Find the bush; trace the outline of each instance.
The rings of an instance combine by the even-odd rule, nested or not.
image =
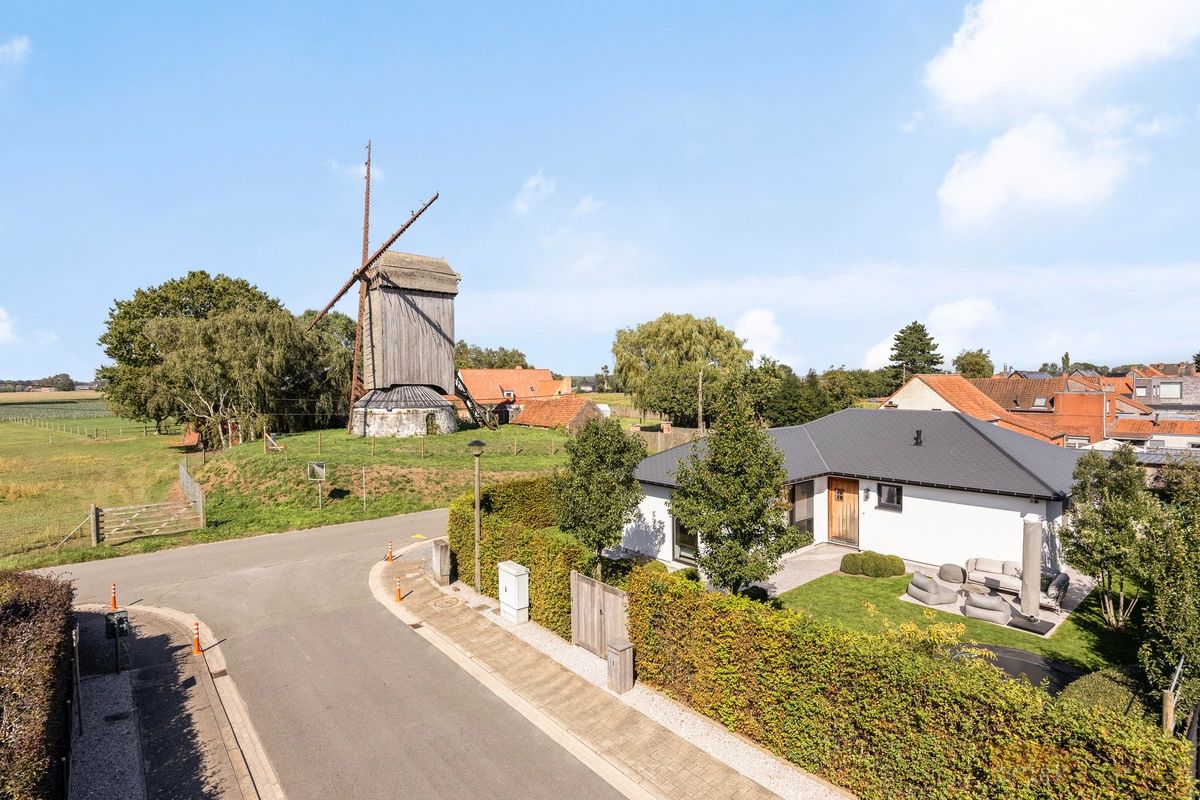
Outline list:
[[[710,593],[694,582],[638,568],[628,580],[629,636],[636,649],[639,678],[801,767],[849,789],[861,798],[934,797],[950,800],[996,796],[1021,800],[1050,797],[1108,800],[1133,797],[1190,798],[1189,757],[1186,742],[1140,722],[1082,706],[1071,706],[1069,713],[1040,688],[1008,678],[984,659],[951,660],[948,643],[962,626],[900,626],[885,635],[853,631],[736,596]]]
[[[1140,671],[1132,668],[1109,667],[1080,677],[1067,686],[1058,697],[1059,701],[1076,702],[1094,708],[1154,724],[1158,723],[1160,715],[1148,694]]]
[[[664,574],[668,573],[669,570],[666,564],[660,561],[655,560],[644,565],[643,569],[653,572]]]
[[[906,571],[903,560],[893,555],[884,555],[871,550],[845,554],[842,559],[840,569],[843,573],[851,575],[865,575],[871,577],[889,577],[903,575]]]
[[[498,596],[497,564],[505,560],[515,561],[529,568],[530,618],[565,638],[570,638],[570,571],[575,570],[587,575],[594,573],[595,556],[578,539],[555,528],[553,477],[507,480],[488,487],[481,493],[481,589],[485,595]],[[471,585],[474,575],[474,495],[468,492],[450,504],[448,530],[453,567],[459,579]]]
[[[61,797],[63,790],[59,760],[67,752],[69,732],[65,706],[70,696],[70,634],[73,624],[71,583],[54,578],[12,572],[0,574],[0,721],[0,797],[36,800]]]
[[[678,572],[679,576],[687,580],[698,582],[702,579],[697,568],[693,567],[686,567]]]

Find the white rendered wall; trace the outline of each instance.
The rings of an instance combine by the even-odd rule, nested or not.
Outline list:
[[[877,508],[877,481],[859,480],[859,548],[899,556],[907,560],[938,566],[944,563],[964,564],[968,558],[982,557],[1020,562],[1024,514],[1035,514],[1050,522],[1057,522],[1062,514],[1061,503],[955,490],[903,485],[903,507],[901,511]],[[640,505],[638,518],[625,529],[621,543],[625,548],[646,554],[666,563],[673,569],[689,566],[673,560],[672,521],[668,508],[670,489],[643,484],[644,497]],[[814,478],[814,542],[828,542],[828,478]],[[863,488],[870,488],[869,499],[863,500]]]
[[[633,522],[626,526],[622,538],[622,546],[627,549],[648,555],[666,563],[673,568],[681,568],[687,565],[674,561],[672,540],[673,522],[668,509],[670,490],[664,487],[642,483],[644,495],[639,507],[638,515]]]
[[[955,410],[947,401],[921,380],[915,378],[910,380],[894,394],[889,398],[889,402],[901,409],[928,410]]]

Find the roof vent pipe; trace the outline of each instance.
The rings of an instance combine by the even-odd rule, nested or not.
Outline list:
[[[914,442],[914,446],[922,446],[923,442],[921,429],[917,429],[915,433]]]

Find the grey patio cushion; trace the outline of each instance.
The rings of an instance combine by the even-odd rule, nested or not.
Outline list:
[[[963,584],[966,580],[966,569],[956,564],[948,563],[942,565],[939,569],[938,578],[943,581],[950,583]]]
[[[905,593],[927,605],[943,605],[956,602],[958,597],[957,592],[938,583],[930,576],[916,571],[912,576]]]
[[[1021,564],[1013,561],[1004,561],[1002,565],[1002,573],[1007,576],[1015,577],[1019,579],[1022,574]]]
[[[963,611],[965,616],[1007,626],[1012,616],[1012,606],[1006,599],[997,595],[989,595],[968,593]]]

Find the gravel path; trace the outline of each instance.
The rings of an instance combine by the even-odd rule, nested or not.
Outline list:
[[[139,733],[131,683],[131,672],[116,674],[87,676],[81,682],[84,733],[80,735],[77,721],[73,719],[70,800],[145,800],[146,795],[139,741]]]

